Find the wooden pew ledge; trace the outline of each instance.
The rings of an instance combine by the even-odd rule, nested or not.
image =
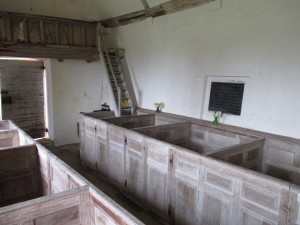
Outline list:
[[[258,147],[263,145],[265,140],[265,138],[259,138],[259,139],[242,144],[238,144],[231,146],[215,150],[215,151],[208,152],[201,155],[212,157],[217,159],[221,159],[225,157],[229,157],[240,153],[249,151],[249,149],[253,149],[254,147]]]
[[[140,131],[146,130],[157,129],[162,128],[160,129],[176,126],[185,125],[189,125],[192,123],[188,122],[181,122],[177,123],[170,124],[160,125],[156,125],[144,127],[136,128],[134,128],[131,130],[139,132]]]

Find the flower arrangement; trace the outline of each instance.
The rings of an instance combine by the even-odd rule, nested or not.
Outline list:
[[[157,113],[162,112],[162,110],[165,106],[166,105],[162,102],[158,103],[154,103],[155,109],[156,107],[156,112],[159,112]]]
[[[219,123],[219,121],[218,121],[222,115],[222,112],[220,111],[214,111],[212,112],[214,119],[213,124],[218,125]]]

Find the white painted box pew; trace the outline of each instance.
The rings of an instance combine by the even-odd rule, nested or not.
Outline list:
[[[9,121],[0,121],[0,130],[9,130],[10,129],[9,125]]]
[[[282,139],[267,138],[265,144],[263,158],[263,165],[262,172],[269,175],[291,182],[295,184],[300,185],[300,143],[290,142],[283,141]]]
[[[0,207],[6,206],[12,204],[28,200],[42,196],[40,175],[38,169],[38,159],[37,150],[35,145],[28,145],[26,146],[18,146],[0,149]]]
[[[108,197],[66,164],[41,145],[36,142],[10,121],[8,123],[12,128],[17,129],[23,142],[31,142],[35,144],[0,149],[0,186],[1,190],[0,203],[0,225],[16,224],[31,225],[45,224],[50,225],[65,224],[76,225],[125,224],[143,224],[137,219]],[[15,203],[17,204],[7,205],[10,203]],[[6,206],[1,208],[4,204],[9,206]]]
[[[46,191],[46,194],[50,195],[58,193],[71,191],[77,188],[87,185],[89,186],[89,194],[88,207],[85,209],[83,208],[79,210],[88,210],[85,216],[89,217],[88,223],[78,223],[79,224],[91,224],[95,225],[110,224],[125,224],[144,224],[130,214],[120,206],[113,201],[89,182],[67,165],[41,145],[37,144],[41,165],[40,170],[44,177],[44,191]],[[77,223],[69,223],[73,225]]]
[[[181,122],[183,123],[170,124],[153,126],[137,128],[131,129],[137,132],[141,133],[150,137],[173,144],[185,147],[189,147],[189,142],[191,123],[189,122]]]
[[[290,195],[300,197],[299,189],[290,183],[253,171],[208,157],[184,148],[155,139],[125,128],[120,127],[102,120],[94,120],[90,118],[86,118],[81,138],[84,142],[81,152],[82,162],[102,175],[134,199],[136,199],[138,204],[145,206],[164,219],[177,224],[197,224],[210,225],[225,224],[248,225],[300,224],[299,213],[300,202],[293,199]],[[261,146],[263,140],[259,140],[248,145],[249,149]],[[95,129],[86,129],[87,124]]]
[[[39,170],[42,182],[42,189],[44,195],[49,195],[69,190],[83,186],[87,185],[86,181],[82,180],[75,171],[57,157],[50,152],[46,148],[39,144],[36,144],[38,151],[39,166]]]
[[[0,148],[4,148],[16,146],[20,146],[20,141],[19,134],[18,130],[14,130],[16,129],[12,130],[0,130]]]
[[[262,158],[264,139],[257,140],[257,138],[253,136],[248,136],[231,132],[210,128],[203,126],[192,124],[189,122],[181,122],[181,123],[162,125],[147,127],[133,129],[133,130],[146,135],[150,137],[186,148],[214,158],[218,159],[237,165],[257,171],[261,172],[262,164]]]
[[[137,134],[132,131],[127,130],[125,134],[127,138],[126,155],[126,181],[128,194],[136,198],[144,205],[162,217],[168,219],[176,224],[253,224],[285,224],[287,213],[280,208],[288,205],[289,183],[278,180],[258,173],[205,157],[180,147],[164,143],[154,139]],[[270,217],[269,210],[275,212]]]
[[[228,147],[229,150],[231,146],[248,143],[254,141],[258,138],[254,136],[249,136],[232,132],[221,130],[215,128],[211,128],[191,123],[192,122],[178,122],[180,123],[169,124],[138,128],[134,128],[133,130],[146,135],[169,143],[178,145],[184,147],[202,154],[207,155],[213,152],[219,151],[220,149]]]
[[[127,212],[90,184],[82,187],[62,192],[47,196],[0,208],[0,225],[12,225],[14,224],[27,225],[101,225],[105,224],[110,225],[142,225],[142,223],[133,216]]]
[[[92,112],[86,113],[81,113],[87,116],[91,116],[90,117],[102,119],[107,118],[111,118],[115,117],[115,115],[113,111],[100,111],[96,112]]]
[[[144,127],[153,126],[155,125],[155,115],[153,114],[150,114],[146,115],[132,116],[128,116],[112,118],[102,119],[105,121],[111,124],[113,124],[129,129]]]
[[[243,144],[238,144],[233,146],[227,147],[203,154],[204,155],[230,163],[236,165],[256,171],[261,172],[262,170],[262,158],[264,143],[265,139],[261,138],[257,140],[256,140]]]
[[[64,192],[67,193],[72,190],[77,189],[88,184],[89,188],[89,192],[88,207],[84,208],[80,208],[80,211],[85,209],[85,216],[88,217],[87,223],[81,222],[77,224],[90,224],[94,225],[111,224],[125,224],[144,224],[130,214],[120,206],[113,201],[89,182],[67,165],[41,145],[37,145],[39,151],[39,155],[41,164],[40,170],[44,177],[44,186],[43,190],[46,191],[46,194],[51,195]],[[69,223],[73,225],[78,223]]]
[[[8,126],[9,130],[17,130],[18,132],[19,144],[20,146],[25,145],[35,144],[34,140],[21,129],[14,123],[10,120],[6,121],[4,121],[8,123]]]
[[[213,125],[211,121],[207,121],[173,114],[167,113],[155,113],[155,120],[164,122],[165,121],[169,122],[170,121],[175,122],[190,121],[193,125],[202,126],[222,131],[245,135],[250,137],[254,137],[265,138],[265,142],[263,150],[262,172],[271,176],[291,182],[295,184],[300,185],[300,140],[298,139],[273,134],[234,126],[222,124],[217,125]],[[153,114],[155,111],[137,108],[137,114],[140,115]],[[210,135],[204,135],[200,133],[194,132],[199,137],[205,137],[208,141]],[[191,137],[194,137],[193,130],[194,130],[192,127]],[[219,140],[219,136],[218,138],[211,138],[211,140]],[[193,150],[193,145],[188,148]]]
[[[225,147],[229,147],[234,145],[247,143],[257,139],[257,136],[252,136],[245,134],[235,132],[222,129],[220,129],[216,126],[214,127],[210,127],[197,124],[191,123],[191,128],[190,135],[189,144],[188,148],[194,151],[198,152],[202,154],[210,154],[208,153]]]
[[[100,123],[96,124],[97,119],[102,119],[112,124],[115,124],[122,127],[133,128],[143,127],[148,126],[153,126],[155,123],[155,115],[151,114],[135,116],[127,116],[115,118],[107,115],[112,112],[107,113],[106,112],[102,113],[80,113],[78,117],[79,120],[78,125],[78,135],[79,139],[80,149],[86,149],[91,147],[89,146],[96,146],[89,151],[81,151],[80,153],[83,165],[87,166],[96,171],[100,171],[107,170],[104,168],[108,165],[102,160],[103,156],[97,155],[96,148],[106,148],[106,123]],[[98,142],[96,143],[95,133],[100,141]],[[102,150],[103,154],[104,154],[105,150]],[[109,118],[104,118],[108,116]],[[102,139],[105,141],[101,141]],[[101,163],[98,162],[101,161]]]
[[[0,148],[1,148],[13,147],[27,144],[31,144],[34,142],[30,142],[26,143],[22,142],[18,129],[11,121],[7,120],[5,121],[0,121]]]
[[[24,202],[1,208],[0,209],[0,224],[7,225],[13,224],[40,225],[55,225],[60,224],[69,225],[90,224],[90,217],[88,209],[89,207],[89,190],[87,185],[78,189],[74,189],[69,191],[56,194]]]

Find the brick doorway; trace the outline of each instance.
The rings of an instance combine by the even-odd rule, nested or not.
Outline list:
[[[0,60],[1,86],[1,102],[2,120],[11,120],[13,121],[33,138],[40,138],[45,136],[45,109],[44,78],[44,66],[43,61],[32,60]]]

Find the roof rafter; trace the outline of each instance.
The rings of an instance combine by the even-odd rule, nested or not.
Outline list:
[[[150,8],[146,0],[141,0],[142,4],[143,3],[145,10],[149,9]]]
[[[144,5],[145,9],[145,10],[138,11],[133,13],[131,13],[113,18],[108,19],[100,21],[103,26],[106,27],[115,27],[133,23],[144,20],[149,17],[156,17],[166,15],[172,13],[203,5],[211,2],[215,0],[172,0],[150,8],[149,6],[146,1],[147,0],[141,0]],[[147,8],[147,4],[148,5],[149,8]]]

